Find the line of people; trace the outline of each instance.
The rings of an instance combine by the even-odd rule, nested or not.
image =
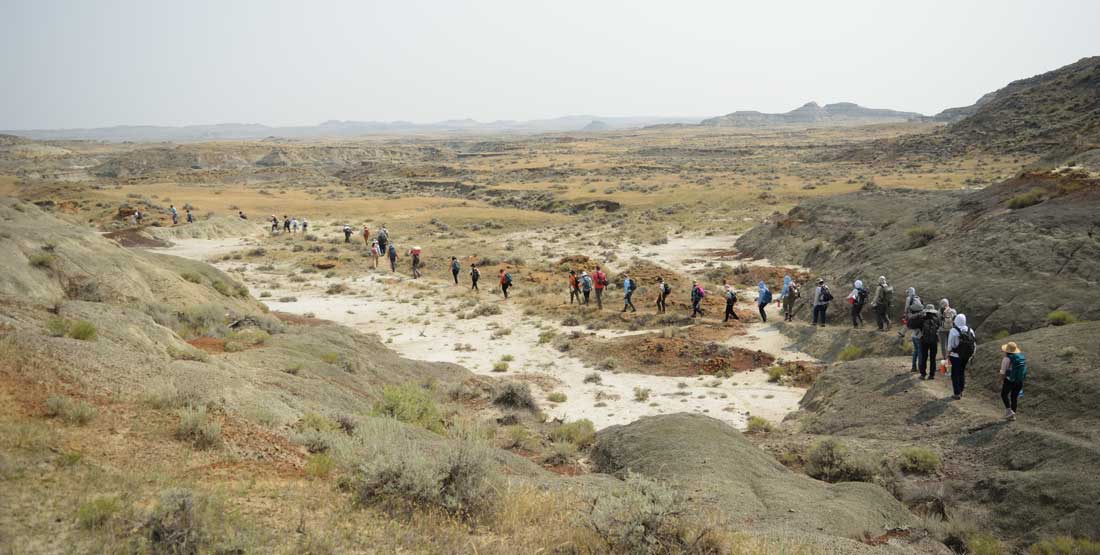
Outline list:
[[[271,234],[279,233],[281,228],[283,233],[307,233],[309,228],[309,221],[303,217],[300,221],[297,217],[284,215],[281,224],[278,217],[272,214],[269,219],[271,226]],[[247,219],[240,210],[238,216],[242,219]]]

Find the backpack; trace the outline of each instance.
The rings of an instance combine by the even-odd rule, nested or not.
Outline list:
[[[662,290],[664,295],[667,295],[671,293],[671,288],[668,282],[663,282],[662,285]]]
[[[868,291],[863,288],[859,288],[857,291],[854,304],[858,306],[862,306],[866,303],[868,295]]]
[[[1026,377],[1028,372],[1025,356],[1021,353],[1013,353],[1008,355],[1011,365],[1006,376],[1007,379],[1015,383],[1022,383]]]
[[[458,261],[456,260],[457,261],[452,261],[452,270],[456,272],[460,270],[460,265]]]
[[[760,304],[766,305],[771,303],[773,298],[772,292],[766,289],[761,299]]]
[[[938,315],[928,314],[922,320],[920,328],[921,332],[921,343],[924,345],[932,345],[938,343],[938,333],[940,326]]]
[[[604,286],[608,285],[609,283],[605,273],[599,271],[596,275],[596,280],[599,285]]]
[[[965,361],[969,360],[973,355],[976,348],[976,339],[973,330],[968,329],[965,333],[957,327],[954,328],[958,334],[958,343],[954,351],[958,356],[960,360]]]
[[[473,279],[476,279],[480,277],[480,271],[476,267],[471,270],[471,275]]]
[[[592,278],[589,276],[583,276],[583,291],[590,291],[593,285]]]
[[[823,285],[821,287],[821,295],[820,299],[822,303],[827,303],[831,302],[834,298],[827,286]]]
[[[504,280],[505,284],[507,285],[511,285],[513,280],[512,279],[512,275],[511,277],[510,273],[505,273]]]
[[[798,286],[794,284],[791,284],[788,290],[788,296],[794,299],[800,299],[800,290]]]
[[[705,292],[701,286],[699,286],[694,290],[697,295],[699,299],[701,299],[705,297]]]

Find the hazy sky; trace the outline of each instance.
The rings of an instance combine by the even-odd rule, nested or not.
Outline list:
[[[946,107],[964,105],[1014,79],[1031,76],[1100,52],[1100,1],[782,1],[582,1],[560,0],[441,1],[111,0],[0,0],[0,129],[82,127],[133,124],[171,125],[228,122],[311,125],[328,119],[429,121],[469,117],[480,120],[541,118],[568,114],[710,116],[742,109],[785,112],[807,101],[852,101],[868,106],[934,113]]]

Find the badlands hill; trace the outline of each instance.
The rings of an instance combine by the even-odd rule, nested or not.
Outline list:
[[[850,102],[833,103],[822,106],[814,102],[809,102],[802,106],[786,113],[764,113],[756,111],[739,111],[701,121],[701,126],[724,127],[763,127],[787,125],[816,126],[843,125],[864,125],[868,124],[902,122],[924,117],[917,113],[897,111],[889,109],[878,109],[866,108]]]

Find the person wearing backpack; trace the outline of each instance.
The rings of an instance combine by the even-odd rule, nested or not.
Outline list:
[[[665,282],[662,276],[658,276],[657,279],[658,289],[656,301],[657,310],[658,314],[664,314],[666,311],[667,305],[666,301],[668,296],[671,292],[671,288],[669,284]]]
[[[377,241],[376,240],[371,243],[370,255],[371,259],[372,269],[377,269],[378,265],[378,261],[382,253],[379,248]]]
[[[911,372],[915,373],[918,372],[918,362],[920,347],[920,342],[916,330],[920,329],[923,317],[923,304],[920,297],[916,293],[915,288],[911,287],[907,289],[906,303],[903,307],[901,320],[904,325],[901,328],[898,333],[899,340],[904,337],[906,332],[912,330],[913,334],[911,338],[913,349],[913,353],[911,359]]]
[[[420,271],[421,261],[421,255],[422,249],[418,246],[416,246],[408,252],[411,258],[411,266],[413,278],[418,279],[422,275]]]
[[[854,283],[854,288],[848,297],[851,299],[851,314],[853,327],[857,328],[863,325],[864,321],[862,317],[862,311],[866,303],[869,296],[868,290],[864,288],[863,281],[857,279]]]
[[[471,266],[470,276],[471,280],[471,290],[479,291],[478,283],[480,276],[480,271],[476,264],[472,263]]]
[[[623,287],[624,293],[624,307],[621,312],[625,313],[628,309],[635,313],[637,311],[632,302],[632,296],[637,287],[637,286],[634,280],[630,278],[628,274],[624,273]]]
[[[582,271],[579,280],[582,294],[584,299],[583,303],[586,307],[589,304],[590,294],[593,288],[593,281],[592,277],[588,275],[586,271]]]
[[[878,285],[871,302],[871,306],[875,314],[877,327],[879,331],[886,331],[890,328],[889,312],[891,307],[894,290],[888,283],[884,275],[878,278]]]
[[[453,276],[454,284],[458,285],[459,282],[460,264],[456,257],[452,256],[451,263],[451,272]]]
[[[500,268],[500,287],[502,292],[505,299],[508,299],[508,290],[512,285],[513,280],[510,273],[506,272],[504,268]]]
[[[568,279],[570,295],[570,305],[574,304],[574,300],[578,304],[582,304],[580,289],[580,280],[575,270],[570,270]]]
[[[380,229],[377,235],[377,239],[381,250],[383,253],[388,252],[387,247],[390,242],[389,240],[388,231],[385,225],[383,224]]]
[[[186,209],[186,221],[189,225],[190,224],[194,223],[194,218],[192,213],[190,209]]]
[[[960,400],[965,386],[965,370],[976,349],[976,335],[967,325],[966,315],[957,313],[953,320],[953,324],[950,330],[946,348],[951,368],[951,377],[953,389],[953,399]]]
[[[602,310],[602,296],[604,288],[609,284],[608,278],[598,265],[596,265],[594,275],[595,293],[598,309]]]
[[[812,325],[817,325],[820,320],[820,325],[824,326],[826,322],[828,304],[833,300],[833,296],[825,283],[825,279],[819,278],[817,282],[817,286],[814,291],[813,304],[813,310]]]
[[[345,236],[345,243],[350,243],[350,238],[352,234],[352,229],[349,224],[345,224],[343,228],[343,232]]]
[[[1009,342],[1001,347],[1006,356],[1001,361],[1000,372],[1002,380],[1001,398],[1006,409],[1005,418],[1011,421],[1016,419],[1018,399],[1021,394],[1028,371],[1026,362],[1026,358],[1015,342]]]
[[[800,290],[798,284],[791,279],[790,276],[784,276],[784,286],[781,292],[781,304],[784,316],[784,320],[789,322],[793,320],[794,310],[794,303],[800,296]]]
[[[757,299],[758,311],[761,317],[762,321],[766,323],[767,321],[766,307],[771,303],[773,296],[770,290],[764,281],[760,281],[758,285],[758,297]]]
[[[700,305],[706,293],[705,291],[698,281],[693,281],[692,285],[691,298],[693,312],[691,316],[693,319],[697,315],[701,317],[705,314]]]
[[[939,311],[930,303],[925,306],[921,320],[920,328],[914,331],[914,336],[919,339],[919,355],[918,368],[922,379],[934,380],[936,369],[936,356],[939,344],[938,331],[940,327]]]
[[[954,308],[951,307],[948,299],[944,298],[939,301],[939,307],[941,320],[941,327],[938,333],[940,352],[942,357],[947,358],[949,351],[948,345],[949,337],[957,312]]]
[[[736,293],[732,287],[728,284],[724,284],[724,295],[726,302],[724,318],[723,322],[728,322],[731,317],[736,320],[740,320],[734,309],[737,298]]]
[[[391,272],[396,272],[396,261],[398,256],[396,248],[394,244],[390,243],[388,247],[387,255],[390,262],[391,268]]]

